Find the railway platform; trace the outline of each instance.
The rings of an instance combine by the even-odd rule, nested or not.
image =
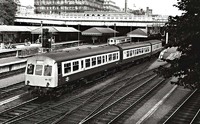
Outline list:
[[[22,72],[22,74],[20,74],[9,77],[2,79],[0,79],[0,88],[6,87],[12,85],[22,82],[25,80],[25,76]]]
[[[19,58],[15,56],[12,57],[0,58],[0,73],[2,73],[18,69],[23,68],[24,68],[27,60],[27,58]],[[21,74],[14,76],[3,79],[0,79],[0,88],[9,86],[10,85],[11,85],[24,81],[24,74]],[[67,50],[71,50],[79,48],[80,49],[90,47],[99,47],[96,45],[84,45],[80,46],[68,48],[63,49],[64,51]],[[5,53],[14,51],[16,50],[10,49],[0,49],[0,53]],[[17,49],[25,49],[24,46],[20,45]],[[35,45],[32,46],[35,47]],[[31,47],[30,45],[29,47]]]

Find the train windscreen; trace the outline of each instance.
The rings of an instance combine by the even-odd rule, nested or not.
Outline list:
[[[41,65],[36,65],[35,74],[36,75],[42,75],[43,66]]]
[[[27,74],[29,74],[33,75],[34,69],[34,65],[32,64],[28,64],[27,69]]]
[[[52,72],[52,66],[46,65],[44,67],[44,76],[51,76]]]

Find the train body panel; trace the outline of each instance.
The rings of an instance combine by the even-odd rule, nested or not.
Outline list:
[[[149,57],[151,54],[151,44],[147,42],[142,42],[138,43],[131,43],[120,45],[120,46],[122,49],[122,57],[123,59],[122,64],[123,64],[136,61],[137,60],[142,58]]]
[[[25,84],[31,86],[45,87],[49,87],[53,88],[58,86],[58,84],[57,65],[54,59],[53,61],[52,59],[45,56],[36,56],[29,59],[28,58],[27,65],[25,73]]]
[[[75,59],[66,61],[64,61],[61,63],[62,71],[61,69],[62,75],[62,77],[65,78],[64,82],[62,82],[60,83],[69,82],[83,78],[93,73],[97,73],[98,71],[102,71],[110,68],[113,66],[117,66],[113,63],[118,63],[120,59],[119,58],[119,51],[114,51],[112,52],[106,53],[97,55],[89,56]],[[75,75],[77,76],[74,76]]]

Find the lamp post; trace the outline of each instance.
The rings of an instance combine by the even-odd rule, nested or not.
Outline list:
[[[114,23],[114,37],[116,37],[116,31],[115,33],[116,29],[116,23]]]
[[[43,45],[43,21],[41,21],[41,42]]]
[[[79,33],[80,29],[80,24],[78,24],[78,47],[79,45],[80,35],[80,31]]]

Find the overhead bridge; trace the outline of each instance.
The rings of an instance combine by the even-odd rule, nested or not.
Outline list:
[[[15,22],[24,23],[36,24],[40,24],[42,20],[43,25],[44,24],[61,25],[74,25],[93,26],[115,26],[131,27],[129,26],[136,27],[144,27],[148,26],[151,27],[152,25],[156,25],[163,26],[167,21],[168,17],[166,16],[154,16],[136,15],[124,13],[122,13],[116,14],[118,13],[106,14],[94,14],[76,13],[72,13],[70,14],[61,15],[49,14],[17,14],[16,17]]]

